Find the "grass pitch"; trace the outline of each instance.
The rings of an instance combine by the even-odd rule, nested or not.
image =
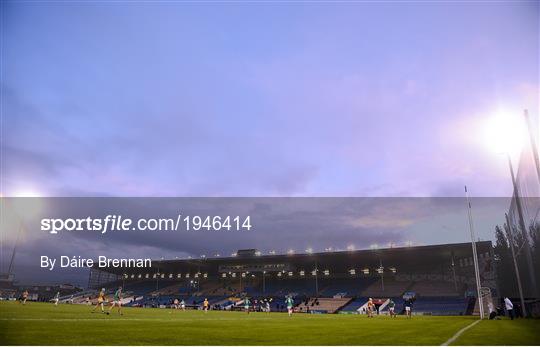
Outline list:
[[[155,309],[125,308],[123,317],[114,312],[109,315],[90,313],[92,307],[81,305],[60,305],[56,307],[51,304],[29,302],[24,306],[14,302],[0,302],[0,345],[7,345],[440,345],[449,339],[461,329],[475,321],[474,317],[440,317],[420,316],[410,319],[400,316],[394,319],[384,316],[371,319],[361,315],[336,315],[296,314],[291,317],[284,313],[252,313],[211,311],[207,313],[200,311],[173,311],[169,309]],[[455,341],[455,345],[536,345],[540,343],[540,320],[513,320],[504,319],[497,321],[483,321],[468,330]]]

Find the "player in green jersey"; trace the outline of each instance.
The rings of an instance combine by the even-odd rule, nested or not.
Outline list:
[[[109,310],[107,314],[109,314],[115,306],[118,307],[118,311],[120,315],[123,315],[121,308],[122,306],[122,302],[121,304],[122,298],[122,287],[119,287],[115,293],[113,297],[113,303]]]
[[[391,298],[388,304],[390,317],[396,317],[395,308],[395,303]]]
[[[288,315],[291,316],[293,312],[294,301],[293,300],[291,297],[287,297],[285,301],[287,307]]]
[[[248,297],[247,296],[244,300],[244,306],[245,310],[249,315],[249,310],[251,302],[250,301]]]

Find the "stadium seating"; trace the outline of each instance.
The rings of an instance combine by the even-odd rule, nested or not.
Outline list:
[[[376,280],[369,278],[318,278],[318,293],[315,279],[312,277],[297,279],[272,279],[266,281],[266,289],[263,294],[262,289],[259,285],[258,291],[252,291],[252,295],[263,295],[286,296],[290,294],[301,296],[316,296],[331,297],[339,293],[346,294],[347,297],[353,297],[364,291],[368,287]]]
[[[400,296],[412,286],[412,282],[408,281],[398,281],[391,277],[385,277],[383,281],[379,278],[371,282],[371,284],[361,292],[361,295],[367,297],[376,297],[381,298],[396,297]]]
[[[92,298],[96,296],[97,294],[97,290],[87,290],[80,292],[73,296],[69,295],[59,297],[60,302],[68,302],[68,301],[74,304],[84,304],[88,302],[88,297]]]
[[[285,296],[290,294],[303,295],[309,296],[310,295],[315,294],[316,289],[315,286],[315,280],[311,279],[274,279],[266,281],[265,294],[270,294],[276,296]]]
[[[147,294],[152,295],[172,295],[187,294],[193,292],[197,288],[193,288],[193,287],[188,281],[182,280],[184,281],[174,282],[171,284],[161,288],[159,290],[155,290]]]
[[[349,297],[353,297],[358,295],[363,292],[374,283],[376,279],[369,277],[363,278],[340,278],[334,279],[328,278],[324,278],[319,281],[319,288],[323,289],[319,290],[319,295],[324,296],[329,296],[331,297],[339,293],[345,293]]]
[[[427,296],[457,296],[463,294],[459,287],[457,291],[456,290],[453,283],[442,281],[419,281],[413,283],[409,290],[414,292],[424,297]]]
[[[285,296],[292,296],[295,301],[295,309],[299,312],[322,312],[326,313],[345,312],[356,312],[364,306],[369,297],[385,301],[391,297],[396,302],[396,313],[402,313],[404,309],[402,296],[404,292],[415,292],[418,298],[413,305],[413,314],[450,315],[472,314],[475,306],[456,291],[452,283],[438,280],[414,278],[414,282],[408,277],[385,276],[383,289],[380,276],[370,276],[338,277],[322,276],[317,279],[318,293],[315,278],[311,276],[289,278],[288,276],[278,277],[266,277],[264,289],[261,279],[257,277],[200,279],[196,287],[188,279],[150,279],[131,281],[115,281],[107,285],[109,295],[120,285],[124,284],[124,297],[130,301],[126,306],[161,307],[170,305],[175,298],[185,301],[188,307],[199,307],[206,296],[209,300],[211,305],[221,309],[234,306],[235,300],[229,299],[235,297],[239,300],[247,294],[253,301],[273,297],[270,305],[271,311],[286,311]],[[87,296],[76,296],[74,302],[85,304]],[[380,308],[381,313],[388,312],[384,302]]]
[[[465,315],[469,304],[469,299],[460,297],[430,296],[432,297],[418,297],[413,304],[413,313],[416,314],[445,315]]]
[[[128,292],[128,291],[133,293],[136,295],[143,295],[147,294],[156,289],[156,282],[155,280],[153,281],[146,280],[142,281],[134,282],[129,282],[125,283],[124,287],[124,291]],[[113,288],[116,286],[107,286],[107,288]]]

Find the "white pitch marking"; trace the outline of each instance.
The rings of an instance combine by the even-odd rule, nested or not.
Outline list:
[[[141,318],[128,318],[110,319],[113,317],[120,317],[118,316],[114,315],[110,318],[103,317],[102,319],[98,318],[39,318],[0,318],[0,321],[94,321],[98,322],[107,320],[108,321],[113,321],[117,322],[126,321],[162,321],[166,322],[177,321],[193,321],[194,319],[181,318],[163,319]],[[238,319],[220,318],[207,318],[199,320],[203,321],[238,321]],[[262,317],[260,318],[254,318],[254,320],[268,320],[272,318],[266,318]],[[252,318],[249,319],[252,320]]]
[[[480,322],[481,320],[479,319],[477,320],[465,327],[460,330],[449,339],[440,346],[447,346],[454,342],[459,336],[467,330],[469,329]]]

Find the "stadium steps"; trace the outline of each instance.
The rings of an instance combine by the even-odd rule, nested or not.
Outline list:
[[[360,297],[352,300],[346,305],[340,309],[340,311],[345,312],[356,312],[367,302],[368,298],[366,297]]]
[[[305,302],[297,306],[297,309],[301,312],[319,312],[334,313],[346,305],[354,299],[350,298],[318,298],[314,297],[309,299],[307,304],[307,306]],[[318,302],[318,304],[315,303]]]
[[[386,310],[387,306],[390,302],[390,300],[389,299],[385,299],[385,301],[380,305],[378,310],[379,312],[380,313],[381,313]]]

